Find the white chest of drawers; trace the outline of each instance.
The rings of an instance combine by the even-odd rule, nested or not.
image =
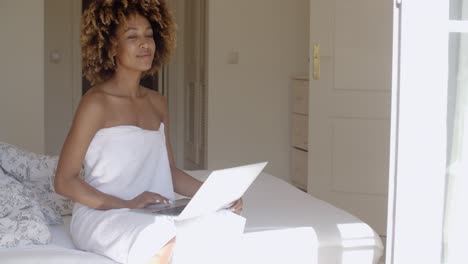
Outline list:
[[[309,81],[307,76],[295,76],[291,78],[290,85],[290,166],[290,178],[292,183],[299,188],[307,192],[308,162],[308,123],[309,101]]]

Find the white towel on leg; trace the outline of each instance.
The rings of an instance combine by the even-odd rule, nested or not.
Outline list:
[[[192,219],[181,221],[175,221],[177,232],[172,264],[215,263],[237,263],[236,258],[239,251],[241,238],[244,230],[246,218],[234,213],[229,210],[222,210],[215,213]]]

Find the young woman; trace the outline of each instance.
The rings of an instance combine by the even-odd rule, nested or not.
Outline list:
[[[83,15],[81,39],[84,75],[94,85],[82,98],[68,135],[64,143],[56,172],[55,185],[56,192],[75,201],[71,225],[71,235],[78,248],[104,255],[118,262],[126,263],[145,255],[153,256],[151,261],[155,263],[168,263],[175,241],[175,225],[170,217],[156,216],[134,212],[132,208],[142,208],[159,203],[168,203],[174,199],[174,192],[191,198],[202,184],[176,167],[169,139],[169,124],[167,102],[163,95],[139,85],[142,76],[155,73],[169,58],[175,43],[175,23],[165,0],[105,0],[93,2]],[[239,213],[242,208],[242,199],[233,204],[232,211]],[[82,165],[84,169],[84,180],[79,176]],[[149,236],[152,243],[146,242]]]

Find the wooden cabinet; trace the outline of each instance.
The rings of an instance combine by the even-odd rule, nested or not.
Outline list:
[[[309,100],[309,82],[306,76],[296,76],[291,78],[290,85],[290,166],[290,177],[292,184],[305,191],[307,191],[308,164],[308,122]]]

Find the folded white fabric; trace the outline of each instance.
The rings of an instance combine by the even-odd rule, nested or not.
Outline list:
[[[72,201],[55,193],[53,185],[58,158],[57,156],[52,156],[42,155],[27,151],[8,143],[0,142],[0,168],[5,174],[14,178],[24,186],[25,194],[29,197],[39,202],[41,210],[46,218],[48,224],[58,224],[62,223],[62,215],[71,215],[73,205]]]
[[[25,195],[24,187],[19,182],[0,171],[0,248],[7,248],[19,246],[46,244],[50,242],[51,234],[48,228],[44,216],[39,207],[39,203]]]
[[[181,221],[175,221],[177,232],[176,241],[172,260],[171,264],[180,264],[201,263],[214,264],[221,263],[230,264],[239,263],[240,244],[245,225],[246,219],[239,215],[235,214],[229,210],[222,210],[208,215]]]

